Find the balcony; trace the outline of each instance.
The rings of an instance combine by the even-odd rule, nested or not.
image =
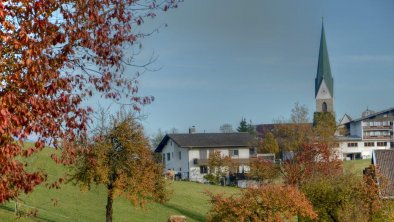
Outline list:
[[[363,139],[383,140],[390,140],[392,137],[389,135],[382,135],[380,136],[364,136]]]
[[[249,164],[250,160],[251,159],[245,158],[232,158],[232,161],[237,164]],[[208,165],[209,161],[208,159],[200,159],[197,158],[193,159],[193,164],[198,165]]]
[[[382,130],[391,130],[394,128],[391,126],[363,126],[363,130],[366,131]]]

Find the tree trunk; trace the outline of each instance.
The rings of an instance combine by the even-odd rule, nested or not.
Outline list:
[[[112,218],[113,210],[112,206],[113,204],[113,189],[112,185],[108,185],[108,194],[107,198],[106,213],[106,222],[112,222]]]

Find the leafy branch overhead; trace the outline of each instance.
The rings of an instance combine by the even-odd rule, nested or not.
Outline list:
[[[153,97],[141,97],[137,95],[138,90],[137,79],[140,73],[126,73],[126,66],[135,65],[132,53],[128,59],[124,49],[134,53],[136,47],[147,34],[138,31],[137,27],[143,24],[145,19],[155,17],[155,10],[165,10],[178,6],[175,0],[164,0],[159,3],[153,0],[140,1],[122,0],[117,1],[99,0],[44,0],[32,1],[12,0],[0,3],[0,135],[0,158],[2,179],[0,184],[4,189],[0,189],[0,203],[15,197],[21,192],[29,192],[45,178],[42,172],[27,172],[19,157],[27,157],[43,148],[46,143],[51,142],[55,147],[59,147],[58,140],[85,138],[91,108],[82,106],[82,102],[97,92],[105,98],[117,100],[126,99],[126,103],[131,104],[136,111],[141,104],[146,104],[152,101]],[[22,141],[32,134],[37,135],[38,139],[34,146],[23,148],[23,143],[14,143],[15,138]],[[66,163],[60,158],[54,157],[55,161]]]

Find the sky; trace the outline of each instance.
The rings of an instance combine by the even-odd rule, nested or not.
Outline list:
[[[138,59],[142,61],[153,53],[159,58],[153,65],[158,71],[148,72],[140,77],[140,95],[151,95],[155,97],[155,102],[142,108],[142,114],[147,116],[142,122],[148,135],[155,134],[159,129],[166,131],[176,128],[180,132],[187,132],[189,127],[195,126],[198,132],[218,132],[221,124],[228,123],[235,129],[243,117],[254,124],[269,123],[278,118],[288,118],[295,103],[305,104],[311,116],[315,110],[314,85],[317,67],[322,21],[323,17],[332,75],[334,79],[334,109],[338,120],[346,113],[356,119],[367,108],[377,111],[394,106],[394,1],[390,0],[373,1],[369,0],[245,0],[185,0],[178,8],[164,13],[159,13],[155,19],[145,21],[144,29],[152,30],[164,24],[168,25],[143,41],[143,52]]]

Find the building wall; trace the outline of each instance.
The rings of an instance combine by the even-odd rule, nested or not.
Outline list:
[[[169,140],[162,150],[162,158],[163,164],[164,162],[164,172],[168,171],[166,170],[171,170],[175,171],[175,174],[180,173],[181,173],[181,175],[182,179],[186,179],[188,177],[187,174],[189,172],[188,167],[188,162],[187,160],[189,159],[188,154],[188,149],[179,147],[173,140],[169,139]],[[168,153],[170,158],[168,159]],[[166,159],[163,161],[163,158]]]
[[[206,175],[206,173],[201,173],[201,166],[207,166],[207,164],[201,164],[200,151],[202,150],[206,150],[207,152],[207,156],[206,154],[207,159],[209,157],[209,153],[215,151],[220,151],[222,156],[230,156],[230,150],[238,150],[238,156],[234,156],[232,157],[234,160],[239,159],[249,159],[249,148],[218,148],[214,149],[212,148],[208,149],[204,149],[192,148],[194,149],[189,149],[189,162],[188,162],[190,170],[189,175],[189,179],[192,181],[205,182],[204,175]],[[244,171],[245,172],[249,171],[249,167],[245,165],[241,165],[238,170],[240,172]],[[195,162],[195,159],[197,159],[197,162]]]
[[[361,159],[368,159],[372,158],[372,152],[373,150],[382,149],[389,149],[390,147],[390,141],[374,140],[375,141],[370,140],[368,141],[345,141],[339,142],[340,151],[341,155],[344,160],[348,159],[347,156],[349,154],[360,154]],[[369,146],[365,143],[373,143],[373,146]],[[354,147],[353,144],[358,144]],[[385,143],[387,145],[382,145]]]

